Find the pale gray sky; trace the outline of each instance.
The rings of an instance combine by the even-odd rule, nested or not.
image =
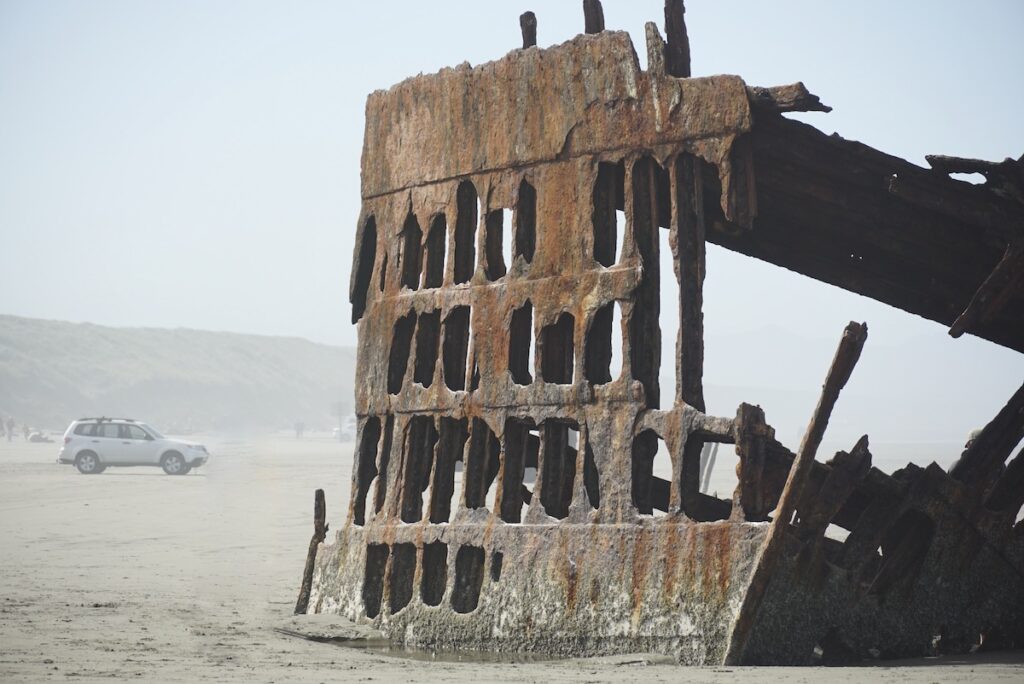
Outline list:
[[[541,46],[565,41],[583,29],[581,2],[311,2],[90,0],[0,0],[0,313],[115,325],[185,327],[306,337],[323,343],[354,344],[346,299],[353,230],[359,207],[359,167],[365,95],[415,74],[466,61],[475,64],[497,58],[519,45],[518,13],[529,8],[537,12]],[[737,73],[756,86],[803,81],[835,110],[802,119],[922,164],[926,152],[999,159],[1024,153],[1024,47],[1020,41],[1024,4],[1015,0],[981,2],[864,0],[860,2],[689,0],[687,13],[695,74]],[[850,387],[877,410],[909,410],[916,399],[951,407],[933,420],[952,435],[990,417],[1024,378],[1022,356],[972,338],[951,341],[940,326],[750,259],[710,248],[706,302],[709,384],[804,392],[794,411],[807,413],[845,321],[866,319],[872,332],[867,353]],[[629,30],[644,62],[643,22],[662,18],[661,0],[605,0],[607,27]],[[733,350],[742,339],[758,340],[757,365],[735,367]],[[735,410],[733,395],[725,388],[708,393],[722,414]],[[873,365],[871,348],[892,349],[899,365]],[[738,288],[756,282],[757,300]]]

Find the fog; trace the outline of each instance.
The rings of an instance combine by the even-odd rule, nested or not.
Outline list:
[[[139,2],[97,0],[93,2],[3,2],[0,12],[0,314],[115,326],[177,328],[298,337],[332,345],[354,346],[357,332],[348,322],[347,288],[358,200],[365,95],[410,76],[466,61],[475,64],[497,58],[519,45],[518,13],[531,7],[522,3]],[[921,164],[927,152],[996,159],[1024,152],[1024,95],[1018,86],[1024,63],[1018,32],[1024,21],[1024,6],[1016,2],[762,3],[710,0],[687,3],[694,74],[738,73],[753,85],[775,85],[801,80],[835,111],[798,118]],[[761,404],[787,445],[795,448],[843,327],[848,320],[867,321],[870,331],[866,351],[835,413],[828,446],[848,446],[865,431],[876,445],[927,460],[952,458],[969,431],[989,420],[1024,378],[1024,357],[970,336],[952,341],[941,326],[755,260],[709,246],[705,297],[707,398],[709,412],[731,416],[740,400]],[[541,47],[565,41],[583,29],[578,1],[536,5]],[[643,23],[661,19],[662,2],[604,2],[607,27],[629,30],[644,64]],[[664,305],[662,325],[667,340],[678,325]],[[674,383],[667,342],[662,385]]]
[[[579,462],[590,509],[575,507],[565,526],[506,524],[468,509],[470,487],[452,472],[450,488],[433,465],[378,422],[381,444],[353,441],[356,333],[347,294],[357,220],[366,95],[418,74],[468,62],[481,65],[520,46],[519,13],[533,9],[538,19],[538,45],[560,44],[583,30],[581,1],[0,0],[0,681],[325,682],[358,678],[462,684],[476,681],[863,681],[868,672],[905,682],[1020,680],[1021,651],[814,670],[754,667],[676,668],[674,659],[644,653],[511,664],[442,648],[408,654],[379,642],[313,643],[281,631],[304,621],[292,615],[306,559],[328,527],[316,612],[371,613],[368,586],[390,603],[378,624],[429,644],[436,625],[456,625],[451,633],[474,637],[490,611],[499,616],[490,636],[533,644],[535,635],[561,648],[686,652],[711,664],[788,616],[763,615],[782,602],[768,581],[807,583],[786,588],[799,619],[818,606],[791,653],[813,644],[824,662],[855,653],[845,642],[872,614],[881,616],[897,654],[910,643],[937,652],[1002,646],[1019,606],[1020,536],[989,505],[1000,496],[938,502],[912,477],[906,498],[893,498],[888,486],[860,498],[855,540],[839,549],[851,521],[834,514],[823,539],[800,501],[798,537],[786,540],[762,523],[690,525],[652,518],[670,507],[671,493],[630,531],[622,487],[591,498],[582,430],[567,430],[562,462]],[[687,16],[695,75],[740,74],[752,86],[788,85],[799,80],[835,110],[793,117],[923,165],[925,153],[998,160],[1024,153],[1024,3],[1017,0],[687,0]],[[838,403],[817,460],[869,434],[873,465],[891,473],[909,461],[949,466],[972,430],[987,424],[1024,380],[1024,355],[969,335],[954,340],[944,326],[709,244],[704,287],[705,399],[710,415],[732,417],[742,401],[763,406],[767,420],[790,449],[797,449],[838,342],[848,321],[867,322],[870,337]],[[662,407],[672,402],[678,288],[667,248],[661,250]],[[629,31],[646,68],[644,22],[662,22],[663,0],[602,0],[608,29]],[[727,500],[736,487],[736,457],[729,445],[708,445],[699,490]],[[391,517],[420,491],[408,484],[420,464],[433,468],[429,516],[418,529]],[[428,584],[459,590],[475,582],[479,616],[454,615],[441,606],[425,608]],[[651,476],[672,479],[672,463],[664,451],[655,456]],[[632,492],[654,485],[634,462]],[[820,490],[853,477],[852,458]],[[376,510],[376,522],[356,531],[357,510]],[[522,484],[543,504],[533,466]],[[486,507],[511,479],[492,477]],[[456,502],[435,524],[435,497]],[[313,490],[327,510],[313,527]],[[866,651],[887,658],[890,643]]]

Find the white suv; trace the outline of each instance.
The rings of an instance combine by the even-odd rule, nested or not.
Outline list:
[[[64,435],[64,443],[58,455],[58,463],[74,464],[82,474],[99,474],[110,466],[160,466],[168,475],[183,475],[207,462],[209,454],[203,445],[168,439],[146,424],[129,419],[100,417],[102,418],[82,418],[71,423]]]

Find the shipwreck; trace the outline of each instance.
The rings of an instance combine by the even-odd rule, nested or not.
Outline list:
[[[409,646],[586,655],[645,651],[669,654],[684,664],[796,664],[866,657],[902,657],[1024,644],[1024,524],[1015,523],[1024,498],[1024,388],[968,444],[952,469],[911,464],[889,475],[872,466],[867,437],[824,462],[814,458],[831,411],[867,337],[867,326],[852,323],[844,332],[814,415],[796,452],[779,442],[761,407],[741,404],[733,416],[707,415],[703,395],[702,289],[706,240],[901,309],[1024,353],[1024,158],[997,162],[933,156],[927,169],[782,116],[789,111],[829,110],[802,85],[752,88],[736,75],[692,77],[682,2],[667,1],[665,30],[646,24],[647,71],[641,69],[628,33],[606,30],[599,1],[585,1],[585,33],[552,48],[537,49],[535,15],[522,15],[523,47],[494,62],[414,77],[368,98],[350,299],[359,337],[356,389],[358,433],[347,522],[327,543],[321,504],[299,612],[341,614]],[[734,445],[738,487],[729,499],[702,491],[702,454],[709,443]],[[662,339],[658,290],[665,281],[678,287],[679,336]],[[675,390],[672,405],[659,405],[661,345],[675,345]],[[675,277],[659,274],[659,230],[668,232]],[[657,477],[650,465],[659,447],[671,454],[671,478]],[[976,186],[950,177],[955,172],[981,172],[987,181]],[[615,346],[622,348],[621,373],[609,370]],[[845,529],[845,540],[826,535],[828,527]]]

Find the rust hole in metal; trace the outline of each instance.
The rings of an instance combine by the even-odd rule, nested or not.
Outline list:
[[[492,507],[495,495],[493,486],[499,470],[500,460],[500,441],[483,418],[473,418],[469,440],[469,451],[465,471],[465,504],[467,508],[477,508]]]
[[[355,501],[353,507],[354,514],[353,523],[362,526],[365,522],[365,514],[366,502],[371,482],[378,474],[376,461],[381,433],[381,424],[378,417],[373,416],[366,419],[362,426],[359,437],[359,445],[357,455],[357,477]]]
[[[357,323],[365,311],[376,256],[377,240],[377,234],[374,216],[369,216],[364,223],[359,240],[359,250],[355,265],[355,280],[351,298],[352,302],[352,323]]]
[[[595,385],[603,385],[618,379],[622,371],[622,329],[620,308],[617,302],[610,301],[595,312],[591,319],[584,344],[584,373],[587,380]]]
[[[562,312],[554,323],[543,327],[540,334],[541,376],[546,383],[569,384],[573,381],[574,359],[574,317],[567,312]]]
[[[520,182],[516,206],[515,255],[520,256],[529,264],[533,261],[536,245],[536,215],[537,197],[535,187],[525,179]]]
[[[681,470],[679,477],[682,510],[690,519],[706,522],[729,519],[732,511],[731,498],[719,499],[719,490],[729,498],[736,485],[735,460],[730,458],[728,450],[719,451],[719,443],[725,438],[697,431],[687,436],[683,449]]]
[[[415,215],[411,211],[407,217],[401,234],[402,244],[402,249],[399,255],[399,262],[401,274],[401,286],[414,290],[419,289],[422,265],[422,231]]]
[[[539,445],[539,440],[534,422],[530,419],[508,418],[505,423],[504,442],[504,459],[502,473],[500,517],[506,523],[520,523],[526,509],[532,499],[532,492],[526,479],[527,468],[532,468],[532,475],[536,473]]]
[[[413,584],[416,567],[416,546],[411,543],[397,543],[392,546],[389,573],[389,609],[392,614],[396,613],[409,604],[413,595]]]
[[[405,315],[398,319],[394,324],[388,369],[388,393],[394,395],[401,391],[408,364],[416,321],[416,314],[411,310]]]
[[[495,209],[488,212],[485,227],[486,266],[485,271],[488,280],[495,281],[505,276],[512,262],[512,234],[513,230],[511,218],[513,212],[509,209]]]
[[[567,517],[573,496],[579,438],[579,426],[573,421],[557,419],[548,419],[541,425],[540,496],[541,503],[549,516],[561,519]]]
[[[644,430],[633,438],[632,453],[632,483],[631,490],[633,503],[640,515],[655,515],[655,510],[662,514],[669,512],[669,506],[671,475],[671,466],[669,461],[668,480],[655,474],[655,461],[663,462],[668,460],[663,441],[653,430]],[[657,458],[660,450],[663,454],[661,458]]]
[[[401,518],[404,522],[411,523],[418,522],[423,518],[422,506],[423,494],[428,487],[435,446],[438,440],[433,417],[419,415],[412,417],[407,428],[405,444],[404,470],[402,480],[402,495]]]
[[[624,216],[624,201],[625,167],[623,162],[613,163],[601,162],[598,166],[598,173],[594,184],[592,202],[593,256],[598,263],[606,267],[614,266],[621,252],[622,238],[625,231]]]
[[[466,365],[470,339],[470,308],[466,306],[457,306],[450,311],[444,321],[444,335],[442,355],[444,381],[449,390],[456,391],[465,389],[466,371]]]
[[[452,593],[451,602],[452,608],[455,612],[464,614],[472,612],[477,609],[484,572],[485,553],[483,548],[467,545],[462,545],[456,554],[455,573],[455,582]]]
[[[443,285],[447,247],[447,225],[444,213],[433,216],[425,244],[426,252],[424,266],[423,287],[427,289],[437,288]]]
[[[423,550],[421,589],[421,600],[428,606],[439,606],[446,590],[447,578],[447,567],[448,545],[442,542],[424,543]]]
[[[385,570],[389,554],[389,547],[385,544],[367,544],[366,549],[366,557],[362,590],[362,597],[364,609],[366,616],[371,619],[379,615],[383,593],[384,578]]]
[[[533,333],[533,308],[530,300],[526,300],[524,304],[513,311],[509,328],[509,371],[514,383],[520,385],[530,385],[533,381],[533,358],[534,354]]]
[[[414,368],[414,381],[427,388],[432,384],[437,363],[440,334],[440,310],[435,310],[422,313],[418,316],[416,338],[416,358]]]
[[[469,282],[475,269],[475,245],[478,215],[478,197],[476,189],[472,182],[464,181],[459,184],[457,192],[457,213],[454,240],[455,244],[454,255],[454,282],[458,284]]]
[[[376,513],[381,513],[386,499],[388,470],[392,445],[394,429],[394,416],[390,414],[386,417],[383,440],[379,460],[379,473],[377,478],[374,499],[374,509]]]
[[[448,522],[452,513],[454,500],[457,490],[455,480],[458,463],[462,463],[464,450],[468,437],[468,423],[466,419],[457,419],[441,416],[439,438],[437,448],[430,499],[430,523]]]

